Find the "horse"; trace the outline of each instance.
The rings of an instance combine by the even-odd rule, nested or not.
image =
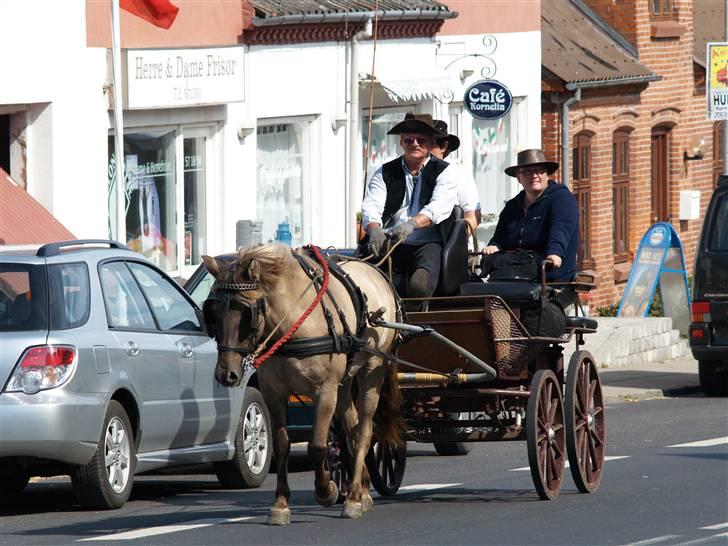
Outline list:
[[[400,316],[400,302],[391,284],[378,268],[359,260],[347,260],[339,266],[362,294],[363,313],[359,312],[350,291],[338,277],[330,275],[327,288],[321,286],[321,271],[327,272],[320,253],[322,264],[279,243],[239,249],[237,258],[229,266],[208,256],[203,256],[204,265],[216,280],[213,290],[219,301],[215,312],[218,353],[215,376],[222,385],[233,387],[239,385],[247,365],[267,343],[262,339],[280,336],[298,326],[291,338],[290,344],[312,339],[336,345],[331,339],[351,331],[349,325],[358,324],[354,345],[346,352],[340,347],[323,354],[292,356],[283,350],[274,353],[258,368],[258,383],[270,413],[277,478],[275,497],[267,523],[273,525],[288,525],[290,518],[287,466],[290,444],[286,429],[286,411],[288,396],[294,393],[308,396],[315,402],[315,421],[308,451],[315,473],[315,501],[322,506],[332,506],[337,502],[339,492],[326,467],[327,443],[330,425],[335,412],[344,424],[353,457],[352,476],[341,513],[341,518],[359,518],[374,505],[369,490],[369,477],[364,460],[372,439],[375,418],[378,440],[395,446],[400,443],[399,391],[395,369],[385,361],[397,341],[395,330],[377,326],[368,313],[371,308],[381,320],[394,321]],[[313,311],[302,321],[297,319],[308,307]],[[317,290],[322,301],[314,307]]]

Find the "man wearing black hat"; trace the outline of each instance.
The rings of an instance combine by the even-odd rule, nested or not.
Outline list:
[[[430,297],[434,292],[438,283],[443,239],[436,225],[448,218],[457,199],[457,178],[447,169],[449,164],[430,155],[436,138],[448,136],[434,127],[432,116],[425,114],[407,114],[404,120],[393,127],[387,134],[400,135],[400,144],[403,149],[403,155],[385,164],[374,173],[368,183],[366,195],[362,204],[362,224],[368,236],[364,243],[368,252],[377,256],[382,255],[388,234],[393,241],[402,243],[392,252],[393,283],[400,294],[410,297]]]
[[[529,149],[518,153],[518,163],[505,169],[505,173],[517,179],[524,189],[515,197],[508,201],[501,212],[494,235],[483,251],[484,254],[492,254],[499,251],[521,249],[530,250],[537,254],[539,259],[548,259],[555,265],[547,274],[547,280],[556,281],[571,281],[576,271],[576,258],[579,239],[579,213],[576,199],[567,187],[547,178],[560,167],[556,162],[546,161],[543,150]]]

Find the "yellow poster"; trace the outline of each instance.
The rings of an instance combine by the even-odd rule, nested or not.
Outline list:
[[[708,68],[706,91],[708,118],[712,120],[721,120],[728,119],[728,43],[709,43],[707,46],[707,60],[706,65]]]

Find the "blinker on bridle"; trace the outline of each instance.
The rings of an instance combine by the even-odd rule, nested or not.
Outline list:
[[[220,301],[224,304],[224,312],[231,310],[237,310],[241,312],[248,308],[251,316],[250,325],[250,333],[248,337],[251,346],[255,348],[257,341],[257,332],[253,325],[259,324],[259,317],[265,313],[266,302],[264,298],[259,298],[252,304],[238,302],[233,300],[233,296],[240,292],[256,290],[260,287],[258,283],[221,283],[216,281],[212,287],[213,292],[221,293]],[[234,352],[239,354],[245,358],[252,354],[241,347],[234,347],[218,344],[218,351],[223,352]],[[241,319],[240,329],[241,335],[239,335],[241,342],[242,338],[243,325]]]

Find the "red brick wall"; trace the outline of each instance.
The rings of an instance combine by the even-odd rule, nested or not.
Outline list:
[[[606,97],[609,87],[583,92],[582,101],[572,106],[570,113],[570,133],[572,144],[576,135],[585,130],[592,133],[592,183],[591,248],[597,274],[598,287],[592,294],[592,308],[616,302],[621,298],[625,284],[614,284],[612,190],[612,140],[614,131],[623,127],[631,130],[630,147],[630,250],[634,254],[642,236],[653,222],[651,215],[651,132],[657,126],[670,126],[669,147],[669,209],[672,223],[682,239],[689,276],[690,277],[702,219],[679,221],[679,198],[681,190],[701,190],[701,218],[712,192],[712,123],[706,119],[704,96],[694,94],[692,6],[692,0],[674,0],[676,21],[683,26],[680,38],[653,39],[647,0],[614,3],[610,0],[586,0],[590,7],[616,27],[637,46],[640,62],[662,77],[661,81],[650,83],[645,90],[620,90],[619,94]],[[551,158],[558,158],[560,143],[559,111],[544,101],[542,124],[542,136],[547,155]],[[704,160],[684,161],[684,152],[693,139],[703,137],[706,143]]]

